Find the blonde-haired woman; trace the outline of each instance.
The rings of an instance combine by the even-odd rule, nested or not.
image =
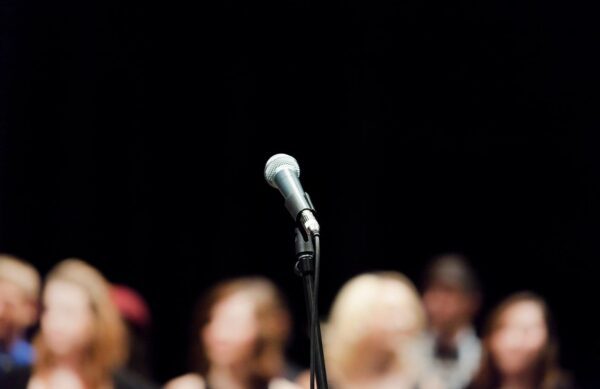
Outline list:
[[[117,310],[111,299],[108,282],[96,269],[78,259],[68,259],[58,264],[47,276],[42,296],[42,312],[40,330],[34,341],[36,359],[32,371],[24,370],[12,375],[4,377],[5,381],[0,381],[0,386],[16,389],[129,389],[146,387],[146,383],[138,382],[135,378],[117,373],[127,357],[125,328]]]
[[[334,301],[328,321],[324,326],[324,349],[331,388],[340,389],[409,389],[435,386],[424,383],[422,378],[423,354],[420,346],[425,323],[425,314],[415,287],[409,279],[400,273],[388,271],[362,274],[351,279],[341,289]],[[310,386],[306,374],[301,382],[304,387]]]
[[[290,331],[290,321],[289,314],[279,291],[270,280],[260,277],[244,277],[225,281],[212,288],[202,300],[198,309],[194,338],[197,343],[195,347],[195,372],[177,378],[166,384],[166,389],[294,389],[299,387],[284,378],[290,378],[294,373],[289,370],[284,357],[284,350]]]

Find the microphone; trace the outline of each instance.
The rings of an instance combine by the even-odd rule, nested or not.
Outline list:
[[[279,190],[285,199],[285,206],[292,217],[302,228],[306,235],[314,236],[319,235],[320,227],[314,215],[314,208],[309,196],[303,189],[299,180],[300,172],[299,166],[295,158],[286,154],[274,154],[266,163],[264,173],[265,179],[269,185]]]

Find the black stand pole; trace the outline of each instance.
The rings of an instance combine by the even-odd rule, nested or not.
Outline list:
[[[313,374],[316,374],[317,385],[318,389],[328,389],[327,379],[321,335],[320,325],[318,317],[318,309],[314,295],[315,252],[314,244],[311,239],[302,234],[299,229],[296,229],[295,243],[297,260],[295,266],[296,274],[302,277],[308,317],[310,333],[311,351],[310,359],[311,373],[311,389],[314,383],[314,378]]]

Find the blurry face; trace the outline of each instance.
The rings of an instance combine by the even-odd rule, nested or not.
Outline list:
[[[91,341],[93,332],[94,316],[90,306],[90,301],[85,291],[76,285],[61,281],[52,281],[45,287],[43,298],[44,309],[41,321],[41,332],[45,343],[53,354],[60,357],[68,357],[81,353]]]
[[[259,328],[255,312],[255,305],[249,296],[239,293],[231,296],[217,303],[213,308],[210,321],[203,329],[201,334],[208,358],[211,364],[222,366],[230,366],[248,361],[253,357]]]
[[[34,323],[36,309],[34,303],[27,298],[18,286],[11,282],[0,280],[0,344],[6,344],[10,342],[30,325]]]
[[[378,304],[371,316],[369,332],[371,335],[369,341],[375,341],[385,345],[390,345],[394,344],[398,341],[415,336],[419,330],[419,317],[412,292],[402,285],[397,284],[396,282],[386,281],[381,289]]]
[[[542,310],[537,303],[529,301],[515,303],[500,316],[498,327],[492,335],[490,341],[491,356],[503,375],[513,375],[525,373],[535,365],[548,339],[548,334]]]
[[[432,284],[425,292],[423,296],[423,301],[431,326],[436,330],[442,332],[456,331],[459,327],[469,323],[475,310],[477,304],[474,298],[458,288],[440,284]]]

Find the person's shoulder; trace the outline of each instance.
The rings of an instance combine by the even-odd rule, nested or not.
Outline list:
[[[301,389],[303,388],[299,385],[284,378],[274,378],[269,382],[268,389]]]
[[[561,371],[558,375],[559,376],[555,379],[554,386],[553,384],[554,389],[578,389],[579,387],[570,373],[565,371]]]
[[[298,375],[295,381],[295,383],[304,389],[309,389],[310,387],[310,372],[309,370],[305,370],[298,374]]]
[[[32,371],[30,367],[20,367],[10,371],[6,373],[0,374],[0,388],[23,389],[27,388],[27,387],[32,375]]]
[[[306,370],[300,373],[297,378],[293,384],[294,384],[296,388],[301,389],[309,389],[310,387],[310,370]],[[329,378],[328,380],[328,387],[329,389],[333,389],[337,388],[334,381],[333,383]]]
[[[173,379],[165,384],[164,389],[206,389],[206,385],[204,379],[199,374],[191,373]]]
[[[138,374],[128,370],[121,370],[115,374],[114,379],[116,389],[157,389],[160,387],[147,379]]]
[[[301,374],[305,371],[305,369],[299,365],[295,363],[290,361],[286,361],[281,377],[286,379],[292,382],[296,381]]]

